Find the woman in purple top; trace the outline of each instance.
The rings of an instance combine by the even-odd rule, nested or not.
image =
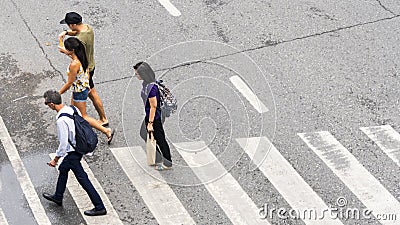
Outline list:
[[[142,99],[145,106],[145,123],[147,127],[147,132],[153,132],[153,134],[157,144],[156,164],[155,167],[156,170],[162,170],[171,169],[172,165],[170,150],[169,146],[166,140],[161,118],[162,117],[160,105],[160,97],[158,87],[155,82],[156,81],[154,72],[149,65],[145,62],[139,62],[134,66],[135,74],[139,80],[143,80],[141,94]],[[162,157],[158,154],[161,153]]]

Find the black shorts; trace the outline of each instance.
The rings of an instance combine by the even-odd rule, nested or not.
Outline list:
[[[91,89],[94,88],[94,83],[92,77],[93,79],[94,73],[95,68],[94,67],[92,71],[89,71],[89,85]]]

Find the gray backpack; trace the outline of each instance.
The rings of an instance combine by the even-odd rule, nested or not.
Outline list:
[[[163,112],[166,117],[169,117],[171,113],[177,112],[176,111],[178,106],[177,104],[177,100],[176,98],[167,87],[163,84],[163,80],[160,80],[155,82],[158,87],[160,95],[161,103],[161,108],[162,114]]]
[[[167,87],[163,84],[163,80],[158,80],[156,81],[148,84],[146,88],[146,96],[150,91],[153,85],[157,85],[159,91],[160,101],[160,108],[157,107],[157,110],[160,110],[163,117],[169,117],[172,113],[176,112],[178,106],[176,97],[172,94],[168,87]]]

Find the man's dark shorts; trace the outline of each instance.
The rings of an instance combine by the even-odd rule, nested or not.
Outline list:
[[[94,88],[94,84],[93,79],[95,69],[94,67],[92,71],[89,71],[89,85],[91,89]]]

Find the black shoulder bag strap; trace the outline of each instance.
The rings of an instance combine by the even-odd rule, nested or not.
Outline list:
[[[73,116],[76,114],[78,114],[74,106],[71,105],[70,107],[74,110],[74,115],[72,115],[67,113],[61,113],[59,117],[58,118],[62,117],[63,116],[69,117],[70,119],[75,120],[75,117]],[[76,148],[71,142],[68,137],[68,142],[76,151]]]

